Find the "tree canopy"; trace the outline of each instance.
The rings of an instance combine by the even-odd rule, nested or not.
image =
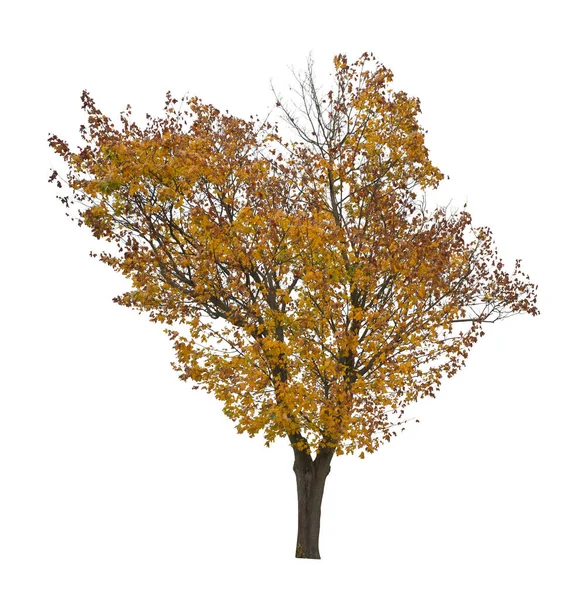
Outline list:
[[[117,125],[99,110],[86,90],[81,99],[88,122],[81,127],[82,145],[75,150],[54,134],[48,139],[52,148],[66,162],[66,174],[52,173],[51,180],[69,189],[60,199],[95,236],[113,244],[99,258],[131,280],[131,289],[115,298],[117,303],[149,313],[151,320],[163,323],[176,351],[175,370],[215,396],[240,433],[263,434],[267,445],[279,437],[288,437],[295,449],[316,454],[327,448],[338,454],[373,452],[393,435],[407,405],[424,396],[434,396],[444,377],[451,377],[463,366],[471,347],[484,333],[484,325],[518,313],[537,314],[535,287],[516,261],[513,270],[507,270],[497,254],[489,227],[475,227],[467,211],[452,212],[443,206],[429,211],[423,195],[438,186],[444,175],[431,162],[419,120],[420,101],[392,87],[392,72],[366,53],[351,64],[344,55],[335,56],[332,89],[322,94],[310,67],[298,77],[294,96],[286,100],[277,95],[277,107],[287,128],[259,118],[240,119],[194,97],[175,98],[168,92],[162,117],[146,115],[145,125],[137,125],[128,106]]]

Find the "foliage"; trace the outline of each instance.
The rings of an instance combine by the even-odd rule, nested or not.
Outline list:
[[[437,391],[444,376],[456,374],[487,323],[521,312],[537,314],[535,288],[517,262],[511,274],[498,259],[489,228],[473,227],[468,212],[450,213],[444,208],[428,211],[422,195],[444,178],[430,160],[419,121],[419,100],[391,88],[392,73],[367,53],[350,65],[343,55],[334,58],[334,84],[328,94],[319,94],[311,67],[298,80],[296,107],[276,98],[292,134],[286,142],[276,125],[254,118],[244,121],[190,96],[179,101],[168,93],[162,118],[149,116],[142,128],[132,118],[129,105],[118,127],[98,109],[87,91],[81,96],[88,123],[80,128],[84,144],[75,151],[56,135],[49,138],[50,145],[67,163],[66,183],[73,195],[60,197],[67,206],[78,204],[78,222],[89,227],[95,236],[114,243],[115,251],[101,253],[101,260],[130,279],[132,289],[116,298],[117,303],[148,312],[152,320],[164,323],[176,349],[176,370],[220,399],[239,432],[264,433],[267,445],[279,436],[288,436],[297,449],[316,452],[327,446],[337,453],[372,452],[392,436],[407,404]],[[55,171],[50,178],[61,188],[61,179]]]

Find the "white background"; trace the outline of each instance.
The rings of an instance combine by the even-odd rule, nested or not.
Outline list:
[[[581,599],[580,460],[582,456],[580,389],[580,173],[581,154],[580,32],[573,1],[531,2],[370,2],[258,2],[55,2],[12,3],[2,14],[1,273],[2,352],[0,389],[0,597],[4,600],[255,598],[533,599]],[[518,258],[539,288],[540,317],[520,316],[491,326],[470,355],[466,368],[445,384],[440,394],[410,407],[408,415],[421,419],[371,458],[335,458],[324,496],[320,561],[295,560],[296,501],[291,449],[283,441],[266,450],[260,440],[237,435],[218,402],[176,379],[169,340],[145,317],[110,302],[128,287],[122,278],[88,255],[100,245],[66,218],[47,176],[58,163],[45,142],[50,132],[77,143],[81,91],[86,87],[104,112],[114,117],[130,102],[137,117],[161,111],[167,89],[179,96],[187,92],[241,116],[266,113],[272,103],[270,79],[285,89],[290,66],[303,67],[310,50],[322,77],[332,71],[331,56],[342,51],[352,60],[368,49],[395,72],[395,85],[420,98],[432,160],[450,177],[438,198],[462,206],[466,199],[476,225],[490,225],[506,265]]]

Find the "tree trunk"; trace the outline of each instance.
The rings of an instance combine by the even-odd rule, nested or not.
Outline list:
[[[295,459],[293,469],[296,476],[298,500],[298,530],[296,552],[296,558],[303,558],[320,559],[319,548],[318,544],[320,527],[321,506],[326,478],[330,471],[330,465],[334,452],[333,448],[324,448],[318,455],[314,461],[308,453],[294,449]]]

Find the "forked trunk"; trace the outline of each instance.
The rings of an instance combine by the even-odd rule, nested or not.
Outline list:
[[[318,544],[320,527],[321,506],[326,478],[330,471],[330,464],[335,450],[327,448],[321,451],[314,461],[308,453],[300,451],[294,448],[295,458],[293,470],[296,476],[298,500],[298,530],[296,552],[296,558],[305,558],[320,559],[319,548]]]

